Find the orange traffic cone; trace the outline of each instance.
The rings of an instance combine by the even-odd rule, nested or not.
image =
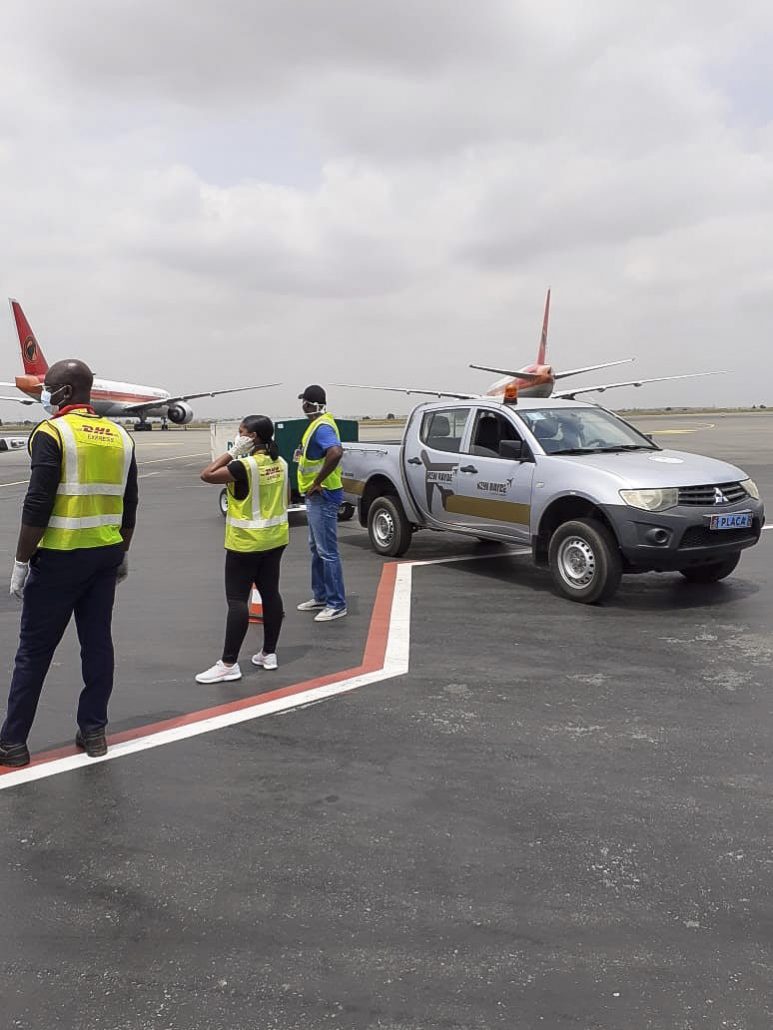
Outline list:
[[[261,596],[257,588],[253,584],[249,606],[249,619],[251,623],[263,623],[263,609]]]

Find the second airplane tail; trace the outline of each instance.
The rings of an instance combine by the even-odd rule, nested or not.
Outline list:
[[[548,331],[551,292],[549,288],[546,297],[542,329],[536,364],[540,366],[544,366],[546,362],[546,354]]]
[[[48,368],[48,364],[42,352],[26,317],[19,303],[13,299],[9,299],[17,331],[25,374],[36,376],[44,376]]]

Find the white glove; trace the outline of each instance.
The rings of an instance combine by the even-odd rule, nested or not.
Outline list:
[[[254,446],[254,441],[249,437],[238,435],[234,441],[228,451],[229,455],[234,459],[240,458],[250,454]]]
[[[128,553],[124,553],[122,560],[117,570],[117,583],[123,582],[128,576],[129,572],[128,557]]]
[[[26,583],[30,569],[29,562],[20,562],[15,560],[12,572],[9,592],[11,596],[14,596],[20,600],[22,599]]]

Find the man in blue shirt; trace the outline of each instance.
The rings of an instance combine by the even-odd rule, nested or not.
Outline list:
[[[314,621],[327,622],[346,616],[347,607],[337,535],[338,511],[343,499],[342,476],[339,467],[343,453],[338,428],[333,417],[326,412],[326,393],[320,385],[311,385],[299,397],[309,423],[296,456],[298,463],[298,489],[305,496],[312,565],[312,598],[298,605],[299,611],[318,611]]]

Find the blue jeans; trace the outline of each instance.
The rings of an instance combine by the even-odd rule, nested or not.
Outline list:
[[[338,526],[338,503],[324,494],[315,493],[306,497],[306,505],[310,547],[312,558],[312,587],[314,599],[336,610],[344,609],[346,605],[342,566],[338,548],[337,530]]]
[[[116,573],[123,556],[123,548],[119,545],[60,552],[41,548],[33,558],[23,598],[20,639],[11,686],[6,719],[0,731],[0,741],[13,744],[25,743],[33,722],[46,675],[55,651],[73,614],[81,647],[82,672],[85,685],[80,697],[76,719],[78,727],[85,733],[106,726],[108,702],[113,688],[114,659],[111,624],[116,585]]]

